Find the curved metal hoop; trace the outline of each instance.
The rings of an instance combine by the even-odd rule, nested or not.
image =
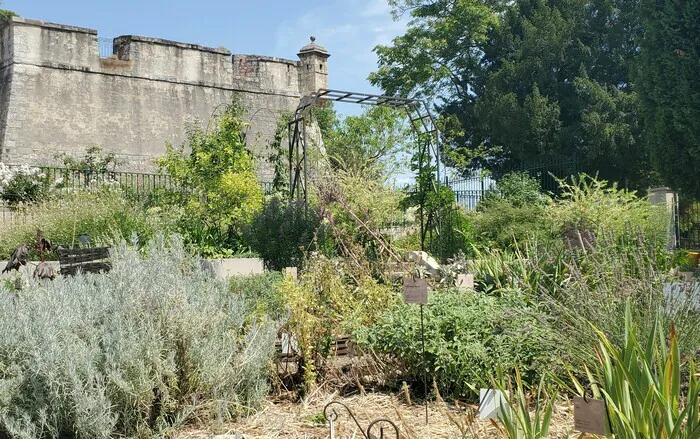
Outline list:
[[[384,434],[384,429],[380,424],[387,424],[393,428],[395,435],[395,439],[400,439],[400,434],[399,429],[393,421],[383,418],[379,418],[374,421],[368,426],[367,431],[366,437],[371,438],[377,437],[380,439],[384,439],[385,435]],[[379,435],[372,434],[372,428],[376,425],[379,429]]]
[[[383,424],[388,424],[394,431],[396,439],[400,439],[400,431],[396,424],[390,420],[383,418],[377,419],[371,422],[365,432],[352,411],[343,403],[336,401],[332,401],[325,406],[323,412],[324,415],[328,421],[336,422],[339,416],[338,411],[331,406],[339,406],[346,411],[365,439],[375,438],[384,439],[384,429]],[[374,427],[379,428],[379,433],[378,435],[372,432]]]
[[[337,401],[332,401],[324,407],[323,414],[327,420],[335,422],[339,417],[338,413],[335,408],[330,409],[330,413],[328,412],[330,407],[334,405],[341,406],[348,414],[360,431],[365,438],[366,439],[370,439],[365,433],[362,427],[349,407],[342,403]]]

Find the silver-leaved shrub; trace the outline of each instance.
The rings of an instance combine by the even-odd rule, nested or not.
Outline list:
[[[29,285],[20,291],[11,293],[0,285],[0,437],[26,438],[73,437],[80,438],[149,437],[155,433],[166,434],[192,420],[224,421],[246,413],[264,396],[277,326],[268,319],[249,319],[240,296],[230,294],[225,282],[213,278],[201,268],[200,263],[185,252],[178,237],[167,240],[160,237],[138,252],[123,243],[113,250],[113,270],[105,274],[60,278],[52,282],[29,281]]]

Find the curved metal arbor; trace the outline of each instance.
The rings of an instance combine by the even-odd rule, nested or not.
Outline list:
[[[294,198],[308,202],[308,170],[306,125],[310,111],[320,103],[325,101],[402,108],[406,111],[414,131],[418,136],[422,136],[428,143],[429,158],[430,162],[434,159],[436,167],[436,190],[440,183],[440,132],[426,102],[418,99],[377,95],[328,89],[321,89],[302,98],[288,126],[289,149],[288,153],[289,163],[289,178],[290,198]]]

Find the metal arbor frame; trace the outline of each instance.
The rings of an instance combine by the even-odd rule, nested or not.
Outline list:
[[[289,178],[290,198],[308,202],[308,176],[307,135],[306,126],[310,111],[322,101],[337,102],[398,108],[403,108],[406,112],[416,135],[423,136],[428,143],[429,163],[434,159],[436,166],[436,172],[435,189],[439,188],[441,171],[440,166],[440,132],[426,102],[418,99],[377,95],[328,89],[319,89],[318,91],[303,97],[292,118],[288,125],[289,151]]]

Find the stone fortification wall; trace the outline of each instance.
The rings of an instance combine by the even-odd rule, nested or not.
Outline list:
[[[0,28],[0,161],[8,163],[50,163],[57,152],[80,155],[89,147],[96,145],[116,153],[127,162],[126,169],[144,171],[153,170],[153,158],[164,153],[166,142],[179,144],[184,140],[186,124],[198,121],[205,125],[213,114],[237,94],[246,108],[251,125],[248,134],[250,146],[257,154],[266,155],[265,147],[273,135],[281,111],[290,111],[296,108],[301,96],[327,84],[326,51],[302,50],[299,61],[252,55],[231,55],[230,50],[136,36],[122,36],[114,39],[112,57],[100,57],[98,37],[96,30],[14,18]],[[263,166],[260,171],[262,179],[269,179],[269,169]]]

